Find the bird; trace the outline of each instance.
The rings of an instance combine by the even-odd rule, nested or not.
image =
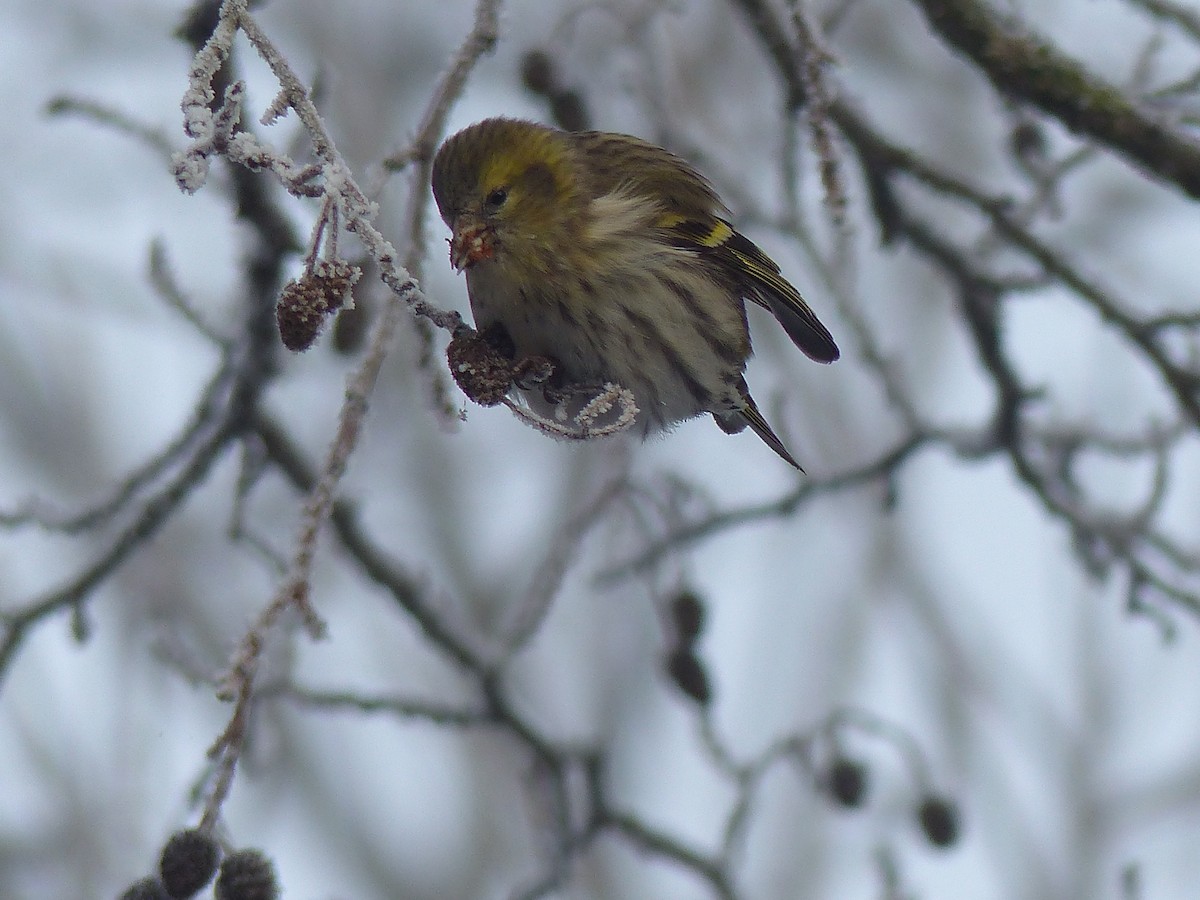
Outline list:
[[[830,363],[841,355],[831,334],[768,255],[732,225],[730,212],[707,179],[679,155],[632,135],[598,131],[566,131],[526,120],[498,117],[476,122],[446,139],[435,154],[430,180],[437,207],[449,231],[452,267],[464,272],[475,327],[506,360],[550,359],[559,384],[615,383],[631,391],[638,409],[634,425],[645,437],[707,412],[725,433],[739,433],[749,426],[778,456],[797,469],[802,468],[768,424],[750,393],[743,373],[752,351],[745,300],[767,308],[799,349],[816,362]],[[535,392],[513,383],[512,391]]]

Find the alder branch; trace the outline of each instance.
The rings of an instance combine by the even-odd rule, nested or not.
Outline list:
[[[1128,0],[1133,4],[1153,15],[1164,20],[1172,22],[1177,25],[1198,41],[1200,41],[1200,13],[1170,0]]]
[[[922,10],[931,26],[949,45],[968,57],[1002,94],[1030,104],[1062,122],[1069,129],[1111,148],[1150,177],[1168,180],[1194,198],[1200,198],[1200,144],[1137,106],[1122,89],[1107,81],[1015,19],[999,15],[981,0],[912,0]]]
[[[1001,90],[1037,106],[1094,141],[1090,153],[1047,168],[1036,179],[1037,203],[1019,205],[1011,197],[992,195],[952,175],[881,133],[844,96],[826,106],[829,116],[857,157],[884,242],[903,242],[940,272],[955,294],[980,364],[993,385],[997,402],[990,421],[974,429],[949,429],[920,419],[904,385],[851,304],[845,306],[872,371],[905,424],[909,452],[880,456],[881,471],[869,464],[860,475],[875,474],[889,482],[915,449],[941,446],[966,459],[1002,452],[1044,508],[1070,530],[1082,565],[1095,575],[1107,574],[1115,565],[1125,572],[1130,609],[1157,614],[1164,602],[1200,615],[1200,546],[1183,546],[1155,526],[1172,466],[1168,454],[1187,434],[1200,430],[1200,330],[1193,312],[1138,318],[1129,303],[1081,272],[1064,251],[1038,236],[1031,223],[1056,182],[1107,147],[1149,169],[1192,196],[1200,190],[1200,145],[1141,111],[1123,90],[1091,76],[1079,64],[974,0],[918,0],[940,37],[967,54]],[[1036,424],[1037,392],[1024,383],[1004,341],[1000,311],[1013,295],[1055,284],[1114,328],[1157,375],[1178,410],[1179,424],[1168,428],[1152,420],[1126,440],[1153,464],[1155,474],[1143,501],[1123,512],[1101,511],[1075,476],[1080,447],[1121,456],[1104,434],[1091,427],[1067,453],[1050,438],[1054,427]],[[807,103],[805,33],[793,33],[765,0],[730,0],[745,16],[780,76],[789,102]],[[669,553],[675,546],[755,519],[790,515],[808,497],[803,487],[774,501],[718,512],[671,531],[636,560],[606,572],[607,577],[638,570]],[[923,219],[904,189],[910,184],[965,205],[991,226],[984,245],[967,246]],[[1033,268],[1020,274],[987,270],[982,262],[1001,253],[1014,253]],[[1192,355],[1178,353],[1180,340],[1193,347]],[[814,493],[824,480],[818,475],[811,488]]]
[[[292,191],[307,197],[310,178],[292,163],[245,134],[233,134],[240,116],[240,82],[231,83],[215,113],[208,107],[215,97],[214,80],[229,58],[236,33],[243,32],[279,81],[281,91],[263,119],[269,125],[288,108],[295,110],[324,166],[325,214],[340,210],[346,229],[359,237],[379,268],[382,280],[393,290],[393,298],[375,324],[364,359],[350,381],[338,419],[337,430],[317,478],[308,493],[288,570],[273,596],[239,642],[218,694],[235,702],[228,725],[208,752],[217,762],[218,775],[209,790],[201,827],[211,829],[229,792],[245,738],[259,662],[273,628],[287,609],[297,609],[312,639],[322,637],[326,628],[310,597],[311,570],[320,532],[332,513],[340,480],[362,433],[369,400],[395,330],[405,309],[451,331],[462,325],[458,314],[444,312],[426,301],[415,279],[396,265],[396,252],[372,223],[377,210],[357,184],[325,128],[308,91],[247,10],[245,0],[223,0],[214,31],[197,54],[181,106],[193,145],[176,157],[176,178],[186,191],[195,191],[203,184],[209,155],[224,155],[248,169],[269,169]],[[480,29],[496,22],[496,0],[481,0],[475,17]],[[473,64],[490,45],[471,34],[460,57]],[[420,259],[426,251],[420,234],[413,234],[411,258]],[[447,103],[448,88],[435,91],[433,108]],[[429,128],[439,125],[445,112],[424,116]],[[324,213],[313,228],[315,236],[323,232],[328,222]],[[445,80],[463,82],[456,66]]]

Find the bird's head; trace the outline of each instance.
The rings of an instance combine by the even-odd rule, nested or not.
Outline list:
[[[452,231],[450,259],[456,270],[492,262],[532,274],[545,269],[545,260],[563,249],[555,246],[564,236],[577,233],[579,215],[583,206],[575,176],[572,149],[566,133],[525,121],[497,118],[476,123],[450,137],[439,150],[433,164],[432,187],[441,216]]]

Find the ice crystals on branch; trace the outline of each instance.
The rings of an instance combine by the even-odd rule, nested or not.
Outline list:
[[[613,435],[630,429],[635,423],[639,410],[633,392],[611,381],[597,388],[593,386],[581,386],[568,390],[559,390],[559,401],[553,410],[554,420],[542,415],[507,397],[502,402],[521,420],[548,435],[563,440],[586,440]],[[582,397],[587,398],[582,408],[572,414],[568,401]]]
[[[189,105],[187,98],[192,92],[185,94],[184,112],[185,118],[185,130],[194,140],[192,146],[173,155],[173,173],[177,183],[186,193],[194,193],[205,183],[209,168],[209,157],[227,152],[234,137],[234,132],[240,121],[242,101],[245,93],[245,84],[239,80],[226,89],[223,102],[214,115],[206,106],[199,108]],[[204,92],[206,96],[213,96],[210,88]]]

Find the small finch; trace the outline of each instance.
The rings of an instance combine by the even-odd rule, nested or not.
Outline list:
[[[521,120],[494,118],[474,124],[447,139],[435,157],[431,184],[442,217],[451,230],[451,262],[465,272],[475,326],[490,346],[520,370],[524,360],[552,361],[555,383],[568,386],[616,383],[632,392],[639,410],[635,424],[644,436],[707,412],[727,434],[742,431],[747,425],[786,462],[801,468],[762,416],[742,375],[752,350],[744,305],[747,298],[770,311],[805,355],[826,364],[840,357],[834,339],[772,260],[728,222],[729,213],[707,180],[685,161],[664,149],[628,135],[599,132],[567,132]],[[516,379],[512,386],[534,400],[542,388]]]

